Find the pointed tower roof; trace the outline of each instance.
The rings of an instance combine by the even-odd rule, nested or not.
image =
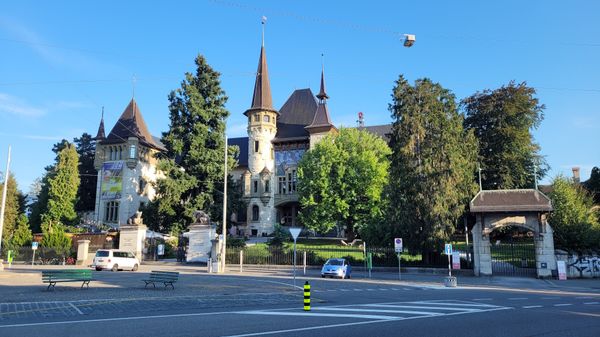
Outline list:
[[[273,107],[272,103],[272,99],[267,65],[265,47],[264,49],[264,42],[261,48],[258,66],[255,83],[253,96],[251,108],[244,113],[247,117],[249,111],[256,110],[265,110],[270,111],[277,112]]]
[[[321,81],[320,91],[317,96],[319,100],[318,106],[311,124],[304,128],[310,133],[315,132],[326,132],[332,129],[335,129],[335,127],[331,121],[330,115],[327,106],[326,101],[329,97],[325,91],[324,70],[322,68]]]
[[[106,138],[105,134],[104,119],[104,106],[102,109],[102,115],[100,123],[96,137],[94,139],[98,141],[98,140],[102,140]]]
[[[141,144],[159,150],[165,150],[164,146],[150,134],[140,111],[137,103],[133,97],[130,102],[107,137],[102,143],[104,144],[119,143],[123,143],[130,137],[138,138]]]

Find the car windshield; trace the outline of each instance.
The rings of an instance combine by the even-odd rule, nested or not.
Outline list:
[[[109,251],[97,251],[96,253],[96,257],[108,257],[109,255]]]
[[[335,265],[339,266],[343,265],[343,261],[341,260],[337,260],[338,259],[334,260],[328,260],[326,264],[331,265]]]

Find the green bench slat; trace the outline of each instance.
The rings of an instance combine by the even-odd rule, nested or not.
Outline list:
[[[146,287],[149,284],[160,283],[164,283],[165,287],[169,284],[172,288],[173,287],[173,283],[177,282],[179,276],[179,272],[171,272],[155,271],[151,271],[151,272],[148,279],[146,279],[142,280],[146,283]]]
[[[42,283],[49,283],[48,288],[53,287],[60,282],[83,282],[82,286],[87,285],[89,289],[89,283],[92,279],[92,275],[91,270],[85,269],[77,269],[73,270],[50,270],[42,271]]]

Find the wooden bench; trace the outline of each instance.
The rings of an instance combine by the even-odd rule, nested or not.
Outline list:
[[[155,289],[155,283],[163,283],[165,288],[169,285],[174,289],[173,283],[177,282],[179,276],[179,272],[152,271],[151,272],[149,278],[144,280],[145,284],[145,289],[151,283]]]
[[[48,283],[47,291],[51,288],[54,289],[55,285],[60,282],[82,282],[81,289],[85,285],[89,290],[89,284],[92,279],[92,274],[90,269],[69,269],[65,270],[50,270],[42,271],[42,283]]]

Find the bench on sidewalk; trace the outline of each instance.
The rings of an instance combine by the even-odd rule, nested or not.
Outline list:
[[[42,282],[49,284],[46,290],[54,289],[55,285],[60,282],[82,282],[81,289],[85,285],[89,290],[89,284],[92,279],[92,274],[90,269],[68,269],[66,270],[50,270],[42,271]]]
[[[145,289],[151,283],[155,289],[155,283],[163,283],[165,288],[169,285],[174,289],[173,283],[177,282],[179,276],[179,272],[152,271],[151,272],[149,278],[144,280],[145,284]]]

